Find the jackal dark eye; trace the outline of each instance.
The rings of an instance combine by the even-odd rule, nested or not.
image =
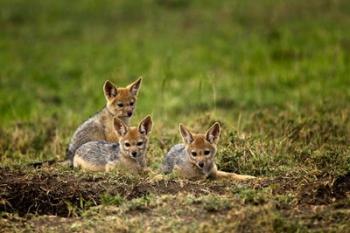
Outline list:
[[[210,150],[205,150],[204,153],[204,155],[209,155],[210,154]]]
[[[130,102],[130,106],[133,106],[134,104],[134,102]]]
[[[137,141],[137,146],[142,146],[143,145],[143,141],[139,141],[138,143]]]
[[[119,107],[123,107],[125,105],[122,103],[118,103],[117,106]]]
[[[193,151],[191,153],[193,157],[196,157],[197,156],[197,152]]]
[[[125,145],[124,143],[125,147],[130,147],[130,143],[125,143]]]

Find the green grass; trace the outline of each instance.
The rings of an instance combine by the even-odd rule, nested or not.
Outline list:
[[[64,222],[66,229],[100,231],[107,229],[108,218],[113,219],[111,229],[127,231],[204,231],[228,231],[247,232],[259,229],[263,232],[338,232],[348,228],[349,203],[338,209],[328,202],[325,207],[315,206],[321,210],[315,214],[310,203],[304,204],[300,213],[294,212],[303,201],[307,192],[316,193],[315,199],[320,199],[317,193],[324,183],[328,184],[350,171],[349,139],[350,135],[350,3],[345,0],[275,1],[271,0],[253,1],[146,0],[134,1],[123,0],[79,1],[1,0],[0,6],[0,165],[21,170],[29,162],[51,159],[64,159],[66,146],[72,134],[79,124],[104,106],[105,100],[102,91],[103,82],[108,79],[123,87],[141,75],[144,79],[137,104],[136,115],[131,122],[136,122],[147,114],[151,114],[155,122],[149,152],[149,166],[157,172],[165,152],[173,144],[180,141],[177,128],[180,121],[197,131],[204,131],[215,120],[221,121],[223,128],[217,159],[218,166],[223,170],[266,177],[275,181],[270,184],[242,185],[225,183],[229,188],[221,193],[195,196],[193,192],[164,195],[160,192],[131,199],[109,193],[101,194],[101,206],[86,209],[85,217],[62,218],[56,217],[49,221],[47,216],[34,215],[31,220],[14,215],[1,219],[0,224],[14,229],[38,227],[45,232],[49,227],[45,222]],[[53,172],[59,176],[60,172],[80,173],[59,168],[53,165]],[[179,212],[173,215],[166,211],[179,205]],[[72,205],[72,211],[81,207]],[[52,231],[58,231],[53,223]],[[177,178],[168,178],[181,183]],[[345,201],[337,198],[336,203]]]

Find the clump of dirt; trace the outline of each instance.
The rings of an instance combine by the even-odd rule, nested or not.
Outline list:
[[[350,172],[349,172],[343,176],[338,177],[333,184],[333,193],[335,193],[338,198],[346,198],[348,193],[349,195],[350,193]]]
[[[290,192],[295,192],[297,191],[299,186],[304,182],[302,178],[298,177],[283,177],[279,176],[281,177],[270,178],[266,178],[262,179],[255,183],[253,185],[254,188],[260,190],[258,189],[263,189],[268,187],[272,187],[272,193],[273,195],[280,194],[284,194]]]
[[[300,192],[299,199],[299,203],[304,204],[320,205],[325,204],[329,204],[338,200],[340,200],[348,197],[350,193],[350,171],[346,174],[338,177],[332,180],[330,178],[325,181],[320,181],[313,184],[309,184]]]
[[[350,195],[350,171],[346,174],[335,178],[329,175],[321,174],[315,179],[311,178],[295,177],[281,177],[269,178],[261,180],[252,186],[256,189],[263,189],[268,187],[272,187],[272,194],[277,195],[289,193],[295,193],[298,200],[297,205],[327,205],[348,198]]]
[[[95,177],[91,175],[81,177],[77,176],[72,172],[61,172],[38,170],[34,172],[27,172],[5,168],[0,168],[0,211],[11,212],[16,212],[22,216],[31,213],[42,215],[48,214],[68,217],[72,208],[82,209],[101,204],[101,196],[106,194],[113,195],[119,195],[129,200],[151,194],[175,194],[181,192],[193,193],[195,195],[205,194],[209,192],[223,193],[225,186],[216,184],[210,185],[197,182],[188,181],[180,183],[174,180],[164,180],[155,182],[151,182],[145,179],[141,179],[136,181],[123,181],[119,178],[113,180],[110,176],[106,177]]]
[[[0,211],[15,212],[22,216],[28,213],[47,214],[52,214],[62,216],[69,216],[69,203],[75,206],[79,206],[82,200],[88,200],[95,203],[98,201],[96,194],[102,191],[101,186],[91,183],[88,188],[84,183],[81,183],[73,177],[60,177],[56,174],[42,173],[33,175],[18,171],[13,171],[6,169],[0,169],[0,193],[1,191],[0,198],[1,198]]]

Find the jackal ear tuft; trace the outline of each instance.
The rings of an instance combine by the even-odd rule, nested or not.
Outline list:
[[[107,100],[109,100],[113,98],[117,95],[117,88],[113,83],[108,80],[106,80],[103,87],[104,93],[105,96]]]
[[[208,130],[206,134],[206,140],[210,142],[211,143],[217,143],[219,139],[220,133],[220,124],[217,122],[215,122]]]
[[[137,96],[139,88],[140,88],[142,80],[142,77],[139,77],[137,80],[130,84],[129,84],[127,88],[128,88],[132,95]]]
[[[118,118],[114,118],[114,128],[119,136],[124,136],[126,135],[128,131],[128,127],[127,126],[122,120]]]
[[[150,117],[149,115],[145,117],[140,123],[138,128],[140,133],[148,135],[152,128],[152,120],[151,115]]]
[[[191,132],[182,124],[179,125],[179,130],[185,144],[189,144],[193,142],[193,136]]]

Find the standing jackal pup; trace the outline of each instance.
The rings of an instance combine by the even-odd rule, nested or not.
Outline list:
[[[119,137],[119,143],[109,143],[105,141],[94,141],[86,143],[77,149],[73,162],[74,167],[78,167],[84,170],[95,171],[109,171],[117,166],[130,172],[138,173],[146,169],[146,154],[148,142],[148,136],[152,127],[152,120],[150,116],[146,116],[140,123],[138,127],[129,127],[121,120],[115,117],[114,124],[114,128]]]
[[[103,89],[105,97],[107,102],[105,107],[98,113],[81,124],[72,136],[67,152],[67,157],[70,163],[72,163],[75,152],[81,145],[91,141],[97,141],[118,142],[118,136],[114,133],[113,121],[114,117],[121,119],[126,124],[128,124],[129,119],[133,114],[135,107],[138,91],[140,87],[142,79],[140,78],[125,88],[117,88],[114,84],[107,80],[104,84]]]
[[[163,171],[168,174],[174,170],[179,175],[186,178],[193,178],[195,179],[212,177],[215,178],[227,178],[237,180],[243,180],[255,178],[256,177],[245,175],[239,175],[234,173],[230,173],[218,170],[215,161],[215,155],[217,151],[217,144],[220,134],[220,125],[216,121],[208,130],[205,134],[195,134],[190,132],[187,128],[180,124],[179,129],[184,142],[183,144],[178,144],[172,147],[165,157],[163,165]]]

